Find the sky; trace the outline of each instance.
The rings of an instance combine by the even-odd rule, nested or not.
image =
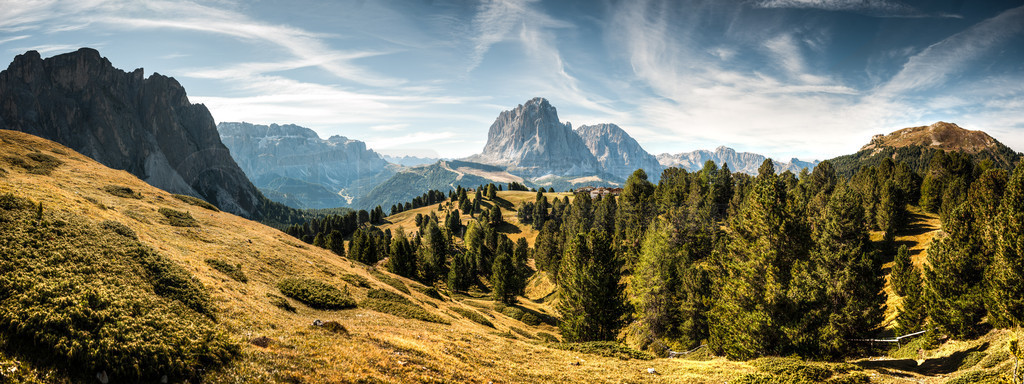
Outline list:
[[[155,0],[0,0],[0,61],[34,49],[47,57],[86,47],[96,48],[118,68],[173,76],[185,87],[192,102],[206,104],[217,122],[292,123],[314,129],[323,139],[335,134],[361,140],[382,154],[459,158],[481,152],[490,126],[499,113],[537,96],[546,98],[571,125],[615,123],[624,129],[652,154],[708,149],[723,145],[776,158],[824,159],[855,152],[875,134],[942,121],[986,132],[1017,151],[1024,150],[1024,1],[771,0],[561,1],[525,0],[337,0],[177,1]]]

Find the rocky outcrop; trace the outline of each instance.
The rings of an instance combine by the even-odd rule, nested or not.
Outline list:
[[[221,139],[228,148],[237,163],[253,182],[271,198],[285,194],[292,196],[288,201],[303,203],[295,208],[325,208],[349,206],[353,198],[360,196],[394,174],[396,169],[375,152],[367,148],[364,142],[334,135],[324,141],[313,130],[295,125],[257,125],[249,123],[223,122],[217,126]],[[332,192],[325,195],[324,189]]]
[[[583,125],[575,129],[575,133],[581,138],[587,147],[597,160],[601,169],[605,172],[625,181],[636,169],[644,169],[651,180],[656,182],[663,168],[656,158],[641,147],[638,142],[622,129],[614,124]]]
[[[755,175],[766,157],[762,155],[748,152],[737,152],[732,148],[721,146],[712,151],[700,150],[676,154],[670,154],[664,153],[657,156],[659,163],[666,167],[677,167],[692,171],[697,171],[703,168],[704,164],[711,159],[719,167],[726,163],[732,172],[740,172]],[[807,162],[792,158],[789,163],[783,163],[773,160],[776,172],[781,173],[788,170],[798,174],[804,167],[812,171],[819,161]]]
[[[512,110],[502,112],[489,128],[487,141],[482,153],[465,159],[469,161],[508,167],[509,172],[526,177],[538,177],[546,175],[567,176],[580,176],[597,174],[600,170],[598,162],[579,136],[575,134],[568,123],[563,124],[559,121],[556,110],[545,98],[534,98]]]
[[[984,151],[998,148],[1002,144],[984,132],[964,129],[955,124],[940,121],[928,126],[922,126],[906,128],[895,131],[887,135],[875,135],[869,143],[860,149],[877,151],[886,147],[897,148],[913,146],[918,146],[949,150],[961,151],[974,154]]]
[[[0,72],[0,128],[21,131],[61,143],[112,168],[125,170],[154,186],[172,192],[200,197],[226,211],[249,217],[258,216],[259,193],[232,158],[218,135],[212,116],[204,105],[190,103],[183,88],[175,79],[157,74],[144,79],[142,68],[128,73],[114,67],[94,49],[83,48],[77,51],[44,59],[35,50],[17,56],[7,70]]]

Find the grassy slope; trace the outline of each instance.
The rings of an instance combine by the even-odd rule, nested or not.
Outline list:
[[[333,382],[375,378],[390,382],[454,381],[459,382],[678,382],[724,382],[752,369],[745,363],[723,361],[625,360],[553,349],[510,330],[512,326],[532,336],[539,332],[556,333],[550,325],[533,327],[468,303],[490,308],[487,300],[458,298],[467,303],[435,300],[417,291],[417,283],[402,279],[413,294],[405,296],[429,311],[448,319],[450,325],[411,320],[358,308],[338,311],[315,310],[289,299],[298,310],[293,314],[272,305],[266,293],[281,295],[274,285],[284,277],[310,277],[349,289],[359,302],[366,297],[368,289],[352,286],[344,281],[343,274],[359,275],[375,287],[399,292],[373,277],[364,266],[304,244],[276,230],[236,216],[189,205],[123,171],[112,170],[52,142],[12,131],[0,131],[0,158],[41,151],[65,161],[48,176],[30,174],[4,163],[6,175],[0,178],[0,193],[12,192],[43,203],[45,209],[75,214],[92,221],[112,220],[125,224],[139,234],[140,240],[196,276],[210,290],[219,324],[242,349],[240,357],[225,369],[207,374],[209,382]],[[189,212],[200,224],[196,229],[165,225],[159,207]],[[203,262],[212,256],[241,266],[249,282],[239,283]],[[462,307],[483,313],[496,328],[486,327],[457,315],[450,307]],[[315,319],[339,321],[349,332],[345,336],[309,326]],[[18,359],[21,372],[48,369],[0,352],[0,366],[9,367]],[[142,194],[142,199],[125,199],[102,191],[108,185],[126,186]],[[270,338],[266,349],[248,342],[258,337]],[[645,372],[651,366],[663,375],[654,376]]]
[[[3,162],[6,175],[0,177],[0,193],[12,192],[44,203],[45,209],[75,214],[93,221],[112,220],[123,223],[140,235],[140,240],[194,274],[210,291],[220,326],[242,347],[241,356],[226,368],[206,375],[209,382],[340,382],[377,379],[389,382],[729,382],[756,369],[751,364],[715,358],[704,361],[675,359],[629,360],[555,349],[533,339],[540,333],[558,334],[552,325],[529,326],[494,311],[492,302],[482,297],[457,296],[454,301],[432,299],[419,292],[420,284],[400,278],[410,289],[411,295],[400,294],[429,311],[447,319],[452,324],[439,324],[401,318],[360,308],[337,311],[315,310],[289,299],[298,310],[294,314],[273,306],[266,294],[280,294],[274,285],[284,277],[309,277],[349,289],[359,302],[365,298],[369,289],[346,283],[345,274],[358,275],[375,287],[399,293],[370,274],[367,267],[304,244],[276,230],[242,218],[189,205],[121,171],[112,170],[51,142],[15,132],[0,131],[0,156],[23,156],[30,151],[49,153],[66,162],[47,176],[30,174]],[[966,362],[981,356],[980,362],[968,370],[997,370],[1013,365],[1004,354],[1008,331],[994,331],[978,340],[950,341],[924,353],[922,364],[906,359],[866,359],[854,362],[876,382],[895,383],[914,381],[939,383],[964,373],[956,371]],[[935,218],[925,216],[915,219],[925,224],[917,234],[910,233],[896,239],[914,243],[915,261],[920,264]],[[166,226],[159,208],[187,211],[200,223],[198,229]],[[241,266],[249,282],[239,283],[203,262],[212,256]],[[0,351],[0,368],[18,367],[18,372],[49,371],[47,367],[34,366]],[[401,226],[411,230],[415,213],[427,213],[437,205],[392,216],[390,227]],[[102,190],[107,185],[127,186],[143,194],[141,200],[116,197]],[[349,333],[337,334],[308,326],[315,319],[339,321]],[[549,282],[535,278],[527,295],[536,300],[552,290]],[[479,324],[456,314],[455,307],[480,312],[495,328]],[[532,192],[502,192],[499,196],[514,206],[534,198]],[[550,309],[532,300],[523,300],[524,307],[550,314]],[[261,336],[270,339],[266,348],[248,342]],[[514,210],[502,210],[507,221],[516,222]],[[536,233],[522,228],[518,234],[532,240]],[[646,368],[654,368],[659,375],[646,374]]]
[[[941,224],[937,215],[927,212],[916,206],[909,206],[910,217],[908,226],[899,232],[895,239],[897,246],[906,245],[911,253],[914,265],[923,270],[927,255],[927,250],[934,236],[939,232]],[[892,328],[896,315],[895,308],[901,299],[892,290],[889,284],[889,277],[887,273],[886,278],[885,292],[887,296],[885,317],[883,324],[886,328]],[[883,269],[887,272],[891,270],[893,262],[891,261],[883,265]],[[887,259],[892,260],[896,255],[886,255]],[[880,238],[881,232],[872,236]]]

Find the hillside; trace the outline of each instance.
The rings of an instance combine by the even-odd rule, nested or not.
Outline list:
[[[354,202],[353,206],[363,209],[369,209],[377,206],[388,207],[394,204],[406,202],[428,190],[439,190],[443,192],[454,190],[460,185],[467,189],[491,183],[504,184],[511,182],[523,182],[522,178],[508,173],[502,168],[494,166],[463,161],[447,160],[434,163],[430,165],[407,168],[400,171],[375,187],[368,193]]]
[[[139,242],[173,263],[204,286],[209,295],[216,329],[241,349],[231,363],[206,375],[206,382],[338,382],[378,380],[404,382],[440,381],[475,382],[575,382],[584,379],[595,382],[632,381],[672,382],[684,378],[723,381],[752,370],[749,365],[721,360],[701,361],[623,359],[555,349],[540,341],[543,333],[558,334],[551,325],[530,326],[493,311],[490,301],[461,296],[439,300],[424,293],[430,291],[417,283],[374,270],[295,240],[276,230],[231,214],[191,205],[141,181],[126,172],[109,169],[60,145],[21,133],[0,130],[0,158],[4,158],[0,190],[42,204],[46,221],[62,220],[96,225],[104,220],[119,223],[138,235]],[[348,290],[361,307],[343,310],[319,310],[283,296],[276,285],[287,277],[309,278]],[[91,377],[97,373],[51,365],[8,342],[0,336],[0,367],[18,367],[16,381],[49,374],[59,377]],[[365,309],[362,304],[373,288],[389,292],[391,302],[407,302],[398,313],[423,313],[441,323],[409,319]],[[158,211],[163,208],[187,213],[195,219],[197,227],[175,227]],[[204,260],[215,259],[240,267],[246,282],[236,281]],[[336,333],[309,325],[315,320],[338,321],[348,332]],[[490,327],[467,319],[457,311],[481,314]],[[276,302],[296,308],[294,313],[275,306]],[[37,174],[48,165],[55,165],[49,175]],[[646,374],[647,367],[654,367],[662,376]],[[182,379],[172,375],[171,382]]]
[[[929,126],[914,127],[901,129],[886,135],[875,135],[869,143],[864,146],[856,153],[837,157],[829,160],[839,175],[850,176],[863,166],[873,166],[888,158],[894,161],[907,163],[912,169],[919,173],[924,173],[934,155],[940,151],[961,151],[974,161],[990,161],[995,168],[1012,169],[1021,158],[1020,154],[983,132],[968,130],[951,123],[938,122]]]

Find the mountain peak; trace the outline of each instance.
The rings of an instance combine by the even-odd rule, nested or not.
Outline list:
[[[472,156],[467,160],[484,163],[511,167],[513,172],[532,177],[553,174],[566,176],[597,173],[598,163],[578,135],[573,132],[570,125],[560,122],[555,108],[545,98],[536,97],[513,109],[501,112],[488,131],[488,140],[481,154]]]
[[[954,123],[940,121],[930,125],[906,128],[895,131],[887,135],[880,134],[873,136],[870,143],[861,148],[861,150],[873,150],[877,151],[884,147],[891,147],[896,148],[912,146],[919,146],[950,150],[963,151],[969,153],[976,153],[1003,145],[984,132],[977,130],[967,130]]]

